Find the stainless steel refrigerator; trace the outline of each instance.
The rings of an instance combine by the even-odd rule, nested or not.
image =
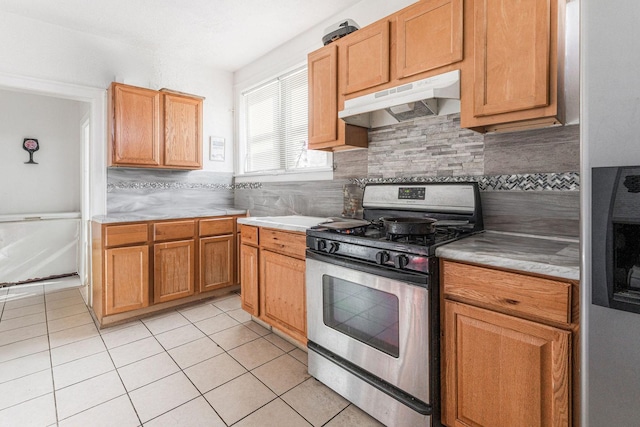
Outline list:
[[[581,204],[582,284],[582,425],[591,427],[610,426],[640,426],[640,287],[640,253],[640,165],[640,3],[636,0],[605,1],[601,0],[581,0],[581,135],[582,157],[581,182]]]

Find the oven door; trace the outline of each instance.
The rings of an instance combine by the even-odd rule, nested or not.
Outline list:
[[[425,403],[429,404],[429,342],[430,338],[429,305],[429,291],[426,287],[399,280],[396,276],[403,277],[404,273],[319,254],[308,252],[306,263],[307,317],[308,339],[350,363],[387,382]],[[349,263],[361,268],[348,267]]]

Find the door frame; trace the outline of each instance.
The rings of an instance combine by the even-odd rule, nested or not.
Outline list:
[[[85,272],[80,277],[83,285],[88,285],[83,293],[88,305],[92,304],[91,297],[90,246],[82,244],[84,239],[90,243],[90,236],[86,235],[92,217],[96,215],[106,215],[106,194],[107,183],[106,160],[106,123],[107,95],[105,89],[10,74],[0,72],[0,89],[6,89],[14,91],[84,102],[90,105],[87,117],[90,128],[90,139],[89,144],[83,143],[81,148],[82,170],[88,170],[89,182],[83,182],[83,188],[81,196],[81,213],[79,270]]]

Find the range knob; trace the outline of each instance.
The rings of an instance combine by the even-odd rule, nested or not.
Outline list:
[[[327,245],[325,240],[317,240],[316,242],[315,249],[319,251],[323,251],[326,249]]]
[[[377,264],[381,265],[386,263],[390,258],[389,253],[385,251],[381,251],[376,253],[376,260]]]
[[[405,268],[408,264],[409,262],[409,258],[405,255],[399,255],[394,258],[394,266],[397,268],[401,269]]]
[[[337,252],[339,249],[339,243],[335,242],[331,242],[329,247],[328,252],[332,254]]]

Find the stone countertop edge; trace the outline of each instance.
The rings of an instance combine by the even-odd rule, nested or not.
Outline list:
[[[246,214],[247,210],[230,208],[197,208],[195,209],[170,209],[154,211],[113,213],[105,215],[101,215],[92,217],[92,221],[105,224],[113,223],[134,222],[173,219],[179,219],[222,216],[237,215],[241,215]]]
[[[327,221],[330,218],[322,217],[312,217],[292,215],[290,216],[268,217],[247,217],[238,219],[238,224],[250,225],[260,227],[276,229],[285,231],[304,232],[311,227]]]
[[[546,238],[536,236],[518,235],[489,231],[464,238],[454,242],[436,248],[436,256],[443,259],[466,262],[492,267],[503,268],[526,273],[538,274],[555,278],[580,281],[580,257],[579,244],[578,240]]]

